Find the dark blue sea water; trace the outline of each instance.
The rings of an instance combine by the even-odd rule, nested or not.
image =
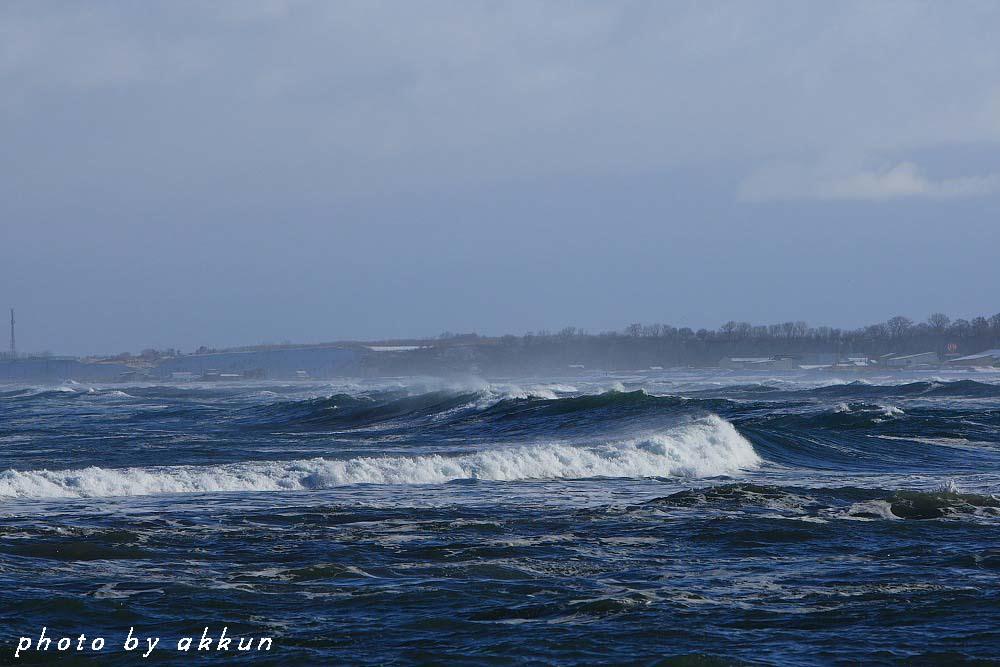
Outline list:
[[[183,664],[237,660],[236,651],[196,651],[203,629],[246,639],[272,638],[272,649],[242,656],[258,664],[834,664],[975,664],[1000,660],[1000,374],[847,378],[658,372],[555,380],[445,381],[414,379],[325,383],[0,387],[0,663],[137,664],[148,636],[162,639],[147,662]],[[73,637],[72,649],[14,652],[21,636],[36,640],[43,625],[51,638]],[[121,644],[131,627],[144,646],[125,653]],[[195,636],[191,653],[177,652],[179,638]],[[88,649],[95,636],[107,642],[98,654]],[[81,633],[89,647],[75,651]]]

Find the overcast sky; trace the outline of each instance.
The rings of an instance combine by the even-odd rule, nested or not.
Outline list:
[[[934,310],[965,317],[1000,312],[1000,4],[993,2],[473,2],[44,2],[0,3],[0,305],[17,307],[21,350],[98,353],[166,347],[433,335],[445,330],[492,334],[577,326],[596,332],[639,321],[712,328],[730,319],[854,326],[902,314],[921,320]]]

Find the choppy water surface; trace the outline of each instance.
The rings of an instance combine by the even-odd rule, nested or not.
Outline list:
[[[0,662],[11,661],[16,638],[48,627],[52,636],[107,636],[106,662],[135,663],[112,644],[130,628],[171,641],[226,625],[233,636],[273,636],[274,649],[256,660],[277,664],[587,662],[796,664],[997,661],[1000,652],[1000,376],[986,373],[848,378],[663,372],[565,379],[446,382],[422,379],[358,382],[232,385],[0,387]],[[167,647],[156,655],[164,661],[191,662]],[[54,662],[53,655],[27,653],[18,662]]]

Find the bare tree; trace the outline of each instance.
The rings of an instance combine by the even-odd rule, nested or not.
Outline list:
[[[950,318],[946,315],[942,313],[932,313],[927,320],[928,324],[937,332],[943,332],[948,326],[950,322]]]
[[[913,326],[913,322],[909,318],[898,315],[889,319],[886,324],[887,324],[890,334],[894,338],[901,338],[906,335],[909,330]]]

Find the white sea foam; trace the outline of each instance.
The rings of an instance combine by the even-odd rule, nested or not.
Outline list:
[[[729,422],[712,415],[661,433],[596,446],[545,444],[484,450],[463,456],[367,457],[339,460],[321,458],[286,461],[256,461],[215,466],[183,466],[107,469],[96,467],[59,471],[7,471],[0,473],[0,498],[93,497],[213,492],[310,490],[364,483],[385,484],[434,484],[463,479],[510,481],[541,479],[579,479],[595,477],[707,477],[731,474],[758,466],[760,460],[750,444]]]
[[[944,493],[956,494],[961,493],[961,490],[957,484],[954,479],[947,479],[941,485],[938,490]]]
[[[869,501],[855,503],[845,510],[840,513],[840,516],[845,519],[869,521],[878,520],[896,520],[901,518],[892,512],[891,505],[888,501],[882,500],[873,500]]]
[[[833,412],[838,414],[855,413],[853,412],[861,413],[876,410],[884,417],[899,417],[905,414],[901,408],[888,404],[871,406],[867,404],[849,404],[844,402],[840,402],[834,407]]]
[[[502,400],[513,399],[526,399],[530,398],[550,400],[558,399],[558,395],[545,385],[533,385],[525,387],[512,384],[493,384],[477,389],[480,396],[479,406],[485,408]]]
[[[993,443],[986,441],[976,441],[965,438],[947,437],[896,436],[878,434],[880,435],[869,435],[868,437],[894,441],[915,442],[938,446],[949,447],[974,451],[980,450],[984,447],[990,447]]]
[[[441,391],[458,394],[472,393],[479,396],[474,406],[481,409],[487,408],[503,400],[529,398],[551,400],[559,398],[559,393],[569,393],[577,391],[575,387],[558,384],[540,384],[524,385],[502,382],[491,382],[475,377],[459,380],[442,381],[438,380],[427,381],[415,386],[397,385],[396,389],[407,389],[413,395],[433,391]]]
[[[131,399],[135,397],[121,390],[103,390],[97,393],[98,397],[105,399]]]

